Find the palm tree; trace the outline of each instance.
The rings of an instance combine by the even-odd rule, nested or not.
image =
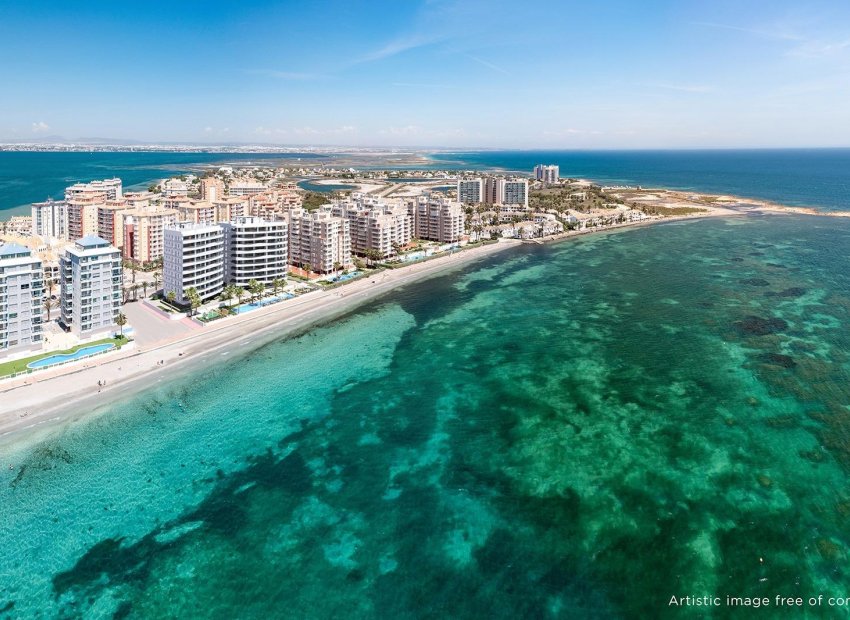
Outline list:
[[[238,290],[237,295],[238,300],[240,305],[243,303],[243,299],[248,293],[245,289],[241,287],[237,287]]]
[[[168,291],[166,295],[166,299],[169,303],[173,305],[176,300],[176,295],[175,291],[171,290],[172,291]]]
[[[250,301],[253,303],[256,299],[256,287],[257,281],[254,279],[250,279],[248,283],[247,289],[250,295]]]
[[[119,326],[120,330],[120,336],[123,337],[123,328],[127,323],[127,317],[123,313],[119,313],[115,319],[115,323]]]
[[[48,277],[45,281],[45,287],[47,288],[49,297],[50,296],[52,296],[54,287],[55,287],[56,282],[50,277]]]
[[[162,275],[160,271],[155,271],[153,274],[154,287],[155,291],[158,290],[161,282]]]
[[[49,298],[44,300],[43,305],[47,315],[47,321],[50,322],[51,318],[51,311],[54,306],[53,301]]]
[[[201,304],[201,299],[199,293],[195,287],[191,287],[186,290],[184,294],[189,303],[191,311],[191,315],[194,315],[197,309]]]
[[[264,290],[264,285],[255,279],[251,279],[249,282],[248,287],[252,297],[252,300],[259,300]]]
[[[147,291],[149,284],[146,280],[142,282],[143,296],[143,297],[147,297]]]
[[[238,300],[240,295],[241,288],[233,284],[226,286],[226,290],[228,291],[229,297],[231,300],[235,298]]]
[[[275,278],[272,283],[273,291],[275,295],[279,294],[279,293],[285,284],[285,281],[281,278]]]
[[[139,288],[140,290],[140,285],[136,283],[131,284],[131,289],[134,301],[137,300],[138,294]]]

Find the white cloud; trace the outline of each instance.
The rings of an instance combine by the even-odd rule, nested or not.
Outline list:
[[[470,59],[492,70],[506,75],[510,74],[508,71],[501,67],[490,62],[475,56],[471,55],[467,55]]]
[[[398,38],[388,43],[382,47],[353,60],[351,64],[360,64],[379,60],[391,57],[407,51],[436,43],[443,39],[443,36],[428,36],[416,34]]]
[[[340,135],[357,133],[356,127],[350,125],[346,125],[335,128],[314,128],[310,126],[306,126],[294,129],[293,132],[297,135]]]
[[[383,135],[401,137],[436,137],[440,138],[453,137],[462,137],[467,135],[465,130],[461,129],[436,130],[432,129],[427,129],[420,126],[411,124],[399,127],[392,126],[381,130],[377,133]]]
[[[259,126],[254,129],[253,133],[256,135],[262,135],[285,134],[289,132],[286,129],[280,128],[270,128],[262,126]]]
[[[44,133],[50,129],[49,125],[42,121],[37,122],[32,122],[32,133]]]

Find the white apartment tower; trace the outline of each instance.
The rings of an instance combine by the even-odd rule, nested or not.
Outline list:
[[[67,239],[66,220],[67,219],[66,210],[67,204],[63,201],[55,201],[50,198],[47,202],[33,203],[31,208],[32,224],[32,234],[43,238],[46,240],[55,239],[60,240]]]
[[[335,270],[337,266],[346,267],[351,264],[350,222],[345,218],[335,216],[324,210],[309,212],[302,208],[294,208],[289,211],[289,248],[292,263],[304,267],[308,265],[313,272],[329,273]]]
[[[418,238],[432,240],[444,243],[452,243],[460,240],[464,233],[465,213],[461,204],[436,197],[420,196],[417,200],[409,203],[410,212],[413,219],[413,235]]]
[[[385,258],[396,254],[396,248],[409,244],[413,234],[413,226],[412,217],[404,205],[379,205],[365,206],[362,202],[334,204],[332,211],[334,215],[345,218],[349,221],[351,245],[351,251],[356,254],[364,254],[369,250],[375,250]]]
[[[239,217],[228,223],[220,224],[224,231],[225,255],[225,281],[246,288],[252,279],[264,284],[270,284],[276,279],[286,277],[288,257],[288,224],[284,221],[269,221],[256,217]]]
[[[183,223],[164,229],[163,270],[163,294],[173,292],[178,303],[187,303],[186,292],[191,288],[195,288],[201,299],[206,300],[218,294],[223,290],[224,280],[224,229],[218,225]]]
[[[120,311],[122,275],[120,251],[100,237],[90,235],[77,240],[73,246],[67,248],[60,258],[60,314],[62,323],[80,338],[86,338],[115,329],[115,320]]]
[[[541,181],[546,185],[559,183],[559,165],[549,165],[539,164],[534,167],[534,178],[539,181]]]
[[[15,244],[0,244],[0,358],[14,352],[40,348],[42,341],[42,304],[43,278],[42,263],[28,248]]]
[[[518,204],[528,207],[528,181],[524,179],[497,177],[488,177],[486,178],[462,179],[458,180],[458,201],[462,204]]]

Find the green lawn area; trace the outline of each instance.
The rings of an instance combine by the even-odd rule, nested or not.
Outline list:
[[[16,360],[0,363],[0,377],[4,377],[11,374],[22,372],[27,370],[27,365],[32,362],[52,355],[71,354],[82,348],[101,344],[114,343],[119,350],[122,345],[127,343],[128,339],[123,336],[116,338],[107,338],[78,345],[72,348],[66,350],[45,352],[40,353],[33,356]]]

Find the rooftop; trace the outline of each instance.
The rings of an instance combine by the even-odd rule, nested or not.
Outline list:
[[[109,242],[95,235],[88,235],[81,238],[76,241],[77,245],[85,249],[107,247],[110,245]]]
[[[28,248],[18,244],[12,243],[0,243],[0,258],[16,257],[24,255],[30,256],[32,251]]]

